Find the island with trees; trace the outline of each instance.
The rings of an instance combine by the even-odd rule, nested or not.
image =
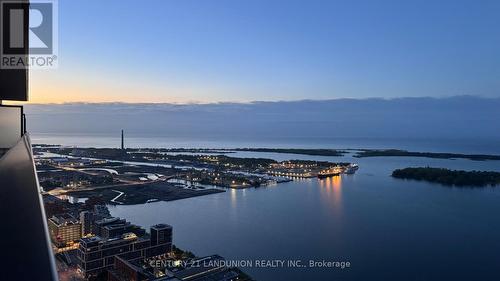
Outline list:
[[[500,172],[484,171],[474,171],[452,170],[442,168],[420,167],[415,168],[411,168],[397,169],[392,172],[392,177],[400,179],[407,179],[437,183],[448,186],[467,187],[476,187],[495,186],[500,184]]]

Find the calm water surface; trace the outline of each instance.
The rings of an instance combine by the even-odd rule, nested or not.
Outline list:
[[[278,160],[299,158],[338,161],[353,161],[359,163],[361,169],[355,174],[322,180],[308,179],[255,189],[229,190],[225,193],[170,202],[160,202],[143,205],[110,207],[113,215],[123,217],[146,227],[156,223],[165,222],[174,226],[174,242],[179,246],[201,255],[219,254],[231,260],[250,259],[298,259],[306,263],[310,260],[332,260],[350,261],[351,269],[313,268],[243,268],[258,280],[500,280],[500,216],[500,191],[492,188],[478,189],[466,189],[450,188],[428,183],[393,179],[389,176],[393,169],[411,166],[429,166],[471,170],[475,169],[500,171],[500,161],[483,162],[464,160],[442,160],[419,158],[376,158],[354,159],[347,157],[316,157],[268,153],[239,153],[235,155],[250,157],[270,157]]]
[[[393,148],[417,151],[440,152],[469,153],[500,154],[500,139],[434,139],[426,138],[418,139],[396,138],[313,138],[306,137],[302,138],[275,138],[259,136],[253,139],[236,136],[219,136],[215,137],[205,136],[188,137],[168,136],[146,136],[125,132],[125,146],[131,148],[141,148],[154,147],[167,148],[171,147],[200,148],[224,148],[247,147],[294,148],[332,148],[336,149],[355,148],[371,148],[375,149],[388,148]],[[113,135],[65,134],[47,134],[35,133],[31,135],[33,143],[56,144],[85,147],[120,147],[120,130]]]
[[[174,243],[199,255],[219,254],[231,260],[282,259],[302,260],[305,265],[310,260],[350,261],[350,269],[314,268],[242,268],[258,280],[500,280],[500,188],[468,189],[451,188],[429,183],[392,179],[390,175],[393,169],[414,166],[444,167],[454,169],[500,171],[500,161],[445,160],[401,157],[387,157],[356,159],[349,157],[321,157],[267,153],[238,152],[232,156],[273,158],[277,160],[302,159],[356,162],[361,166],[357,173],[323,180],[307,179],[255,189],[233,190],[218,194],[169,202],[160,202],[131,206],[110,206],[111,213],[146,227],[163,222],[174,225]],[[419,140],[316,139],[274,140],[213,140],[130,137],[126,140],[128,147],[295,147],[354,148],[396,148],[423,151],[500,154],[500,146],[497,141]],[[107,136],[92,136],[33,135],[33,142],[96,147],[118,147],[120,138]]]

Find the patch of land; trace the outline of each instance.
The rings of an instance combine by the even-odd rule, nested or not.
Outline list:
[[[407,179],[437,183],[448,186],[467,187],[476,187],[495,186],[500,184],[500,172],[482,171],[474,171],[452,170],[441,168],[419,167],[417,168],[407,168],[394,170],[391,177],[402,179]]]
[[[203,154],[168,154],[166,149],[125,149],[103,148],[85,148],[52,146],[33,148],[37,152],[36,165],[43,190],[53,196],[70,196],[82,198],[89,198],[97,195],[104,201],[113,204],[139,204],[157,201],[167,201],[222,192],[221,188],[230,188],[237,189],[267,186],[289,181],[295,178],[304,178],[337,176],[342,173],[353,174],[359,167],[350,163],[322,161],[296,160],[278,161],[265,158],[253,158],[231,157],[218,150],[196,149],[189,149],[190,153],[205,153]],[[259,151],[279,151],[283,153],[306,153],[315,150],[317,155],[322,154],[337,155],[336,151],[331,150],[271,149],[263,149]],[[170,149],[179,152],[187,149]],[[217,152],[217,154],[207,154],[207,152]]]
[[[86,198],[94,196],[100,196],[104,201],[116,204],[132,205],[137,204],[142,204],[154,201],[170,201],[218,193],[226,191],[219,189],[194,189],[182,188],[177,185],[165,182],[157,182],[148,184],[129,185],[121,187],[116,187],[112,189],[93,190],[83,191],[71,191],[65,194],[80,198]],[[120,194],[119,192],[124,193],[116,199],[115,198]]]
[[[270,148],[238,148],[234,149],[230,149],[230,151],[240,151],[257,152],[276,153],[295,154],[315,156],[342,156],[347,152],[342,150],[328,149],[290,149]]]
[[[466,159],[479,161],[492,160],[500,160],[500,155],[473,154],[442,153],[424,152],[413,152],[404,150],[390,149],[381,150],[375,149],[363,149],[365,150],[360,150],[353,156],[358,158],[367,157],[392,157],[396,156],[401,157],[422,157],[444,159]]]

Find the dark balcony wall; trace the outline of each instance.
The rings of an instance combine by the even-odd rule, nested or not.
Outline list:
[[[57,274],[55,268],[54,260],[50,245],[44,210],[35,170],[31,146],[28,135],[25,135],[16,145],[6,152],[0,160],[0,209],[2,216],[1,246],[2,274],[1,280],[21,280],[53,281],[57,280]]]

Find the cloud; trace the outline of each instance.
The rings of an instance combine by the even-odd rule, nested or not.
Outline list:
[[[143,136],[147,135],[200,137],[204,136],[268,138],[274,137],[333,138],[365,137],[376,138],[394,137],[407,138],[500,138],[500,110],[500,98],[482,98],[470,96],[457,96],[446,98],[351,99],[286,101],[280,102],[226,103],[196,104],[184,104],[86,103],[50,104],[30,104],[25,106],[28,120],[28,128],[35,133],[84,134],[114,134],[124,128],[130,135]]]

